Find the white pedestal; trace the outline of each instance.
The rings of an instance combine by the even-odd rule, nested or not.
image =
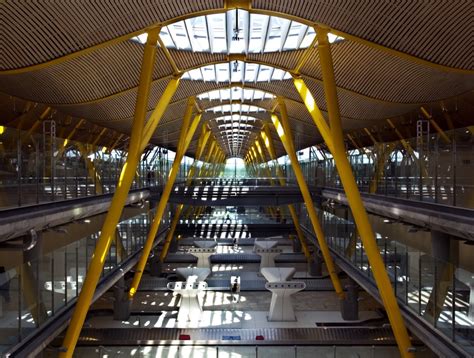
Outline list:
[[[201,304],[199,301],[198,295],[206,289],[207,289],[207,283],[203,282],[188,283],[184,282],[172,282],[167,285],[168,289],[173,291],[176,293],[181,295],[181,300],[177,320],[178,322],[199,321],[201,316],[202,310]]]
[[[282,249],[275,248],[269,249],[255,248],[254,251],[257,254],[261,256],[260,267],[261,269],[265,267],[275,267],[274,258],[277,256],[282,253]]]
[[[276,282],[285,282],[291,280],[296,271],[295,268],[285,267],[263,267],[260,271],[267,281],[271,283]]]
[[[206,268],[177,268],[176,271],[177,275],[179,276],[187,282],[185,283],[191,283],[205,281],[208,276],[209,276],[211,272],[210,269]]]
[[[274,248],[278,245],[278,241],[275,241],[270,240],[266,241],[255,241],[254,244],[254,251],[258,249],[270,249]]]
[[[472,321],[474,321],[474,274],[470,272],[466,271],[462,269],[457,269],[456,272],[455,277],[459,280],[461,281],[468,286],[470,290],[469,301],[468,318]]]
[[[269,314],[268,319],[270,321],[296,321],[296,317],[294,313],[291,296],[295,293],[301,291],[306,287],[304,282],[268,282],[265,286],[268,290],[272,292],[272,296]]]
[[[195,240],[193,245],[199,248],[215,248],[217,245],[218,244],[214,241],[210,240]]]
[[[198,261],[196,266],[199,268],[208,268],[209,270],[210,266],[209,257],[215,253],[215,248],[189,248],[187,252],[198,258]]]

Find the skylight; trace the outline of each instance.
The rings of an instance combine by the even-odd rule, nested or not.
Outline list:
[[[160,36],[165,46],[171,49],[201,52],[236,54],[261,53],[303,49],[310,46],[315,36],[314,28],[298,22],[279,17],[252,13],[241,9],[234,9],[223,13],[200,16],[176,22],[162,28],[160,32]],[[133,39],[142,43],[146,43],[146,33]],[[343,38],[330,34],[330,43],[341,40]]]
[[[228,88],[210,91],[197,96],[201,100],[209,100],[230,101],[234,100],[245,101],[243,100],[251,101],[255,100],[272,99],[276,97],[273,94],[259,90],[237,87],[231,87],[233,88]]]
[[[258,120],[254,117],[236,114],[232,114],[234,115],[228,115],[220,117],[218,117],[214,119],[212,119],[220,124],[222,124],[237,121],[245,122],[248,123],[255,122]]]
[[[229,81],[233,83],[247,83],[268,82],[276,80],[280,80],[291,79],[291,74],[286,71],[269,66],[252,63],[248,63],[241,61],[233,61],[231,62],[205,66],[186,72],[182,77],[182,79],[198,80],[208,82],[214,82],[218,83],[223,82],[228,83]]]
[[[242,113],[252,113],[263,112],[267,111],[263,108],[251,105],[236,103],[231,103],[233,104],[228,104],[216,106],[205,110],[207,111],[205,112],[222,113],[229,113],[227,112],[235,113],[233,112]]]

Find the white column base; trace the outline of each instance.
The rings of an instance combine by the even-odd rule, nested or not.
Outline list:
[[[302,290],[306,287],[305,283],[301,282],[275,282],[273,283],[266,283],[265,288],[272,292],[272,296],[269,314],[268,319],[270,321],[296,321],[296,317],[293,309],[292,298],[293,294]]]
[[[198,258],[198,261],[196,267],[201,268],[206,268],[210,269],[210,263],[209,259],[211,255],[215,254],[215,248],[189,248],[187,252]]]
[[[281,249],[275,248],[269,249],[255,248],[254,251],[257,254],[261,256],[260,267],[260,268],[269,267],[274,267],[275,265],[274,258],[279,255],[284,251]]]
[[[202,311],[202,307],[198,297],[200,293],[207,289],[207,283],[203,282],[188,283],[184,282],[170,282],[167,286],[168,289],[173,291],[181,296],[181,300],[179,309],[178,313],[177,322],[199,321],[201,316]]]

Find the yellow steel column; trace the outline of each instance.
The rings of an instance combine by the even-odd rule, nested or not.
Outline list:
[[[369,193],[376,193],[379,181],[384,172],[386,160],[389,158],[397,144],[395,141],[386,145],[382,144],[381,152],[377,154],[378,158],[375,167],[374,174],[369,187]]]
[[[327,29],[317,28],[318,45],[325,95],[329,117],[334,159],[360,236],[366,253],[381,297],[388,315],[402,357],[413,357],[411,342],[401,314],[387,273],[366,211],[354,178],[350,164],[346,156],[337,95],[337,91]]]
[[[208,170],[207,166],[211,165],[210,164],[210,158],[215,154],[215,150],[217,145],[217,143],[213,137],[211,144],[211,145],[203,163],[200,169],[198,177],[207,176]]]
[[[172,98],[175,93],[180,81],[180,76],[176,76],[171,79],[161,97],[150,117],[147,122],[143,131],[140,146],[140,153],[144,151],[157,127]]]
[[[341,299],[343,299],[345,295],[341,284],[332,258],[323,233],[313,202],[312,198],[303,175],[303,173],[299,164],[294,146],[290,127],[286,111],[286,107],[283,100],[280,97],[279,102],[279,106],[281,113],[281,123],[276,115],[272,114],[271,119],[281,140],[290,159],[292,167],[305,202],[308,214],[317,238],[321,252],[327,267],[327,269],[336,292]]]
[[[120,134],[113,142],[109,148],[107,150],[108,153],[110,154],[116,147],[119,143],[122,138],[123,138],[124,134]]]
[[[193,97],[189,102],[183,120],[183,122],[179,139],[178,149],[167,181],[162,194],[152,223],[139,261],[136,268],[129,293],[129,299],[132,299],[136,292],[139,284],[156,236],[170,195],[177,175],[179,171],[180,163],[193,137],[201,118],[201,113],[197,114],[191,122],[191,118],[195,100]]]
[[[264,146],[266,147],[271,159],[274,163],[276,169],[276,173],[281,186],[286,186],[286,181],[284,177],[280,166],[277,160],[276,153],[271,135],[270,130],[267,124],[265,124],[261,133],[262,138]],[[303,252],[308,259],[311,256],[305,240],[305,237],[302,230],[297,213],[293,205],[289,204],[288,208],[297,233],[298,238],[301,244]]]
[[[106,132],[107,128],[104,127],[99,133],[92,143],[91,144],[92,147],[95,147],[100,140],[103,134]]]
[[[84,122],[85,121],[84,119],[80,119],[68,135],[61,144],[58,150],[58,152],[57,157],[61,157],[65,148],[68,143],[72,138],[78,129]]]
[[[202,155],[207,143],[211,133],[209,129],[205,123],[202,127],[201,135],[198,141],[195,158],[188,172],[187,176],[186,185],[190,185],[194,176],[195,172],[195,168],[198,161]],[[174,214],[170,228],[165,239],[165,245],[162,252],[163,260],[166,257],[169,246],[172,240],[181,214],[184,206],[183,204],[179,204],[176,209]],[[164,251],[166,247],[166,252]]]
[[[429,121],[433,126],[443,140],[447,143],[451,143],[451,141],[450,139],[437,123],[434,119],[423,106],[420,109],[423,114]]]
[[[261,161],[262,168],[262,172],[266,175],[263,175],[269,178],[270,178],[270,184],[271,186],[275,185],[272,177],[271,172],[266,162],[266,158],[265,158],[262,150],[262,146],[260,143],[260,139],[257,135],[257,138],[255,142],[255,151],[257,155],[258,153]],[[278,220],[278,211],[279,209],[273,206],[272,205],[269,209],[273,216]]]
[[[127,159],[124,165],[108,212],[106,217],[92,258],[70,323],[65,336],[63,344],[63,351],[58,355],[61,357],[72,357],[79,335],[101,274],[106,257],[111,244],[115,237],[115,230],[127,198],[129,190],[133,180],[140,155],[140,146],[148,101],[155,59],[157,38],[160,29],[156,28],[149,31],[148,36],[147,43],[145,44],[136,103],[135,112]]]
[[[101,178],[99,174],[96,169],[94,162],[88,156],[90,152],[82,143],[76,142],[75,141],[76,146],[81,154],[86,164],[87,169],[90,177],[93,178],[95,186],[95,193],[99,195],[102,195],[103,193],[102,189]]]

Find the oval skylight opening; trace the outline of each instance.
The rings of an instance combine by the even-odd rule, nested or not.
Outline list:
[[[200,100],[208,100],[231,101],[236,100],[243,101],[247,100],[248,101],[270,99],[276,98],[273,94],[259,90],[246,88],[236,87],[231,88],[227,88],[215,90],[198,95],[197,98]]]
[[[289,72],[269,66],[252,63],[248,63],[241,61],[233,61],[231,62],[205,66],[191,70],[183,74],[182,79],[197,80],[206,82],[227,83],[249,83],[266,82],[291,79],[291,75]]]
[[[160,32],[160,36],[165,46],[170,49],[183,50],[197,52],[236,54],[263,53],[303,49],[310,46],[316,35],[314,28],[305,24],[280,17],[253,13],[240,9],[234,9],[226,12],[195,17],[179,21],[163,27]],[[142,43],[146,43],[146,33],[132,39]],[[330,42],[342,41],[341,37],[330,34],[329,38]]]
[[[236,103],[231,103],[233,104],[229,104],[221,105],[217,106],[206,109],[206,112],[221,113],[252,113],[265,112],[267,111],[263,108],[251,105]]]

